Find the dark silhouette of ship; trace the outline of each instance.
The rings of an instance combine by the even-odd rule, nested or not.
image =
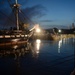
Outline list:
[[[10,30],[0,30],[0,44],[2,44],[6,43],[6,44],[10,43],[14,44],[15,41],[16,43],[20,41],[20,42],[24,41],[22,42],[26,41],[26,43],[31,36],[31,33],[28,28],[28,24],[25,24],[19,20],[19,10],[20,4],[18,4],[17,0],[15,0],[15,3],[14,4],[10,4],[10,0],[8,0],[8,4],[9,3],[12,10],[15,16],[15,20],[16,28],[12,28],[11,26]],[[21,24],[21,25],[20,26],[20,24]],[[23,26],[24,26],[24,27],[23,28]]]

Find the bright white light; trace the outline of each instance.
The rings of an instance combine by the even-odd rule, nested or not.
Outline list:
[[[36,50],[37,48],[36,52],[38,55],[40,48],[40,46],[41,40],[37,39],[36,42]]]
[[[62,45],[62,40],[63,39],[59,40],[58,45],[58,53],[60,53],[60,49]]]
[[[41,43],[41,40],[37,39],[36,42],[37,43]]]
[[[37,33],[39,33],[41,30],[39,26],[39,24],[35,24],[34,28]]]
[[[25,35],[26,38],[28,35]]]
[[[37,34],[38,33],[41,31],[38,27],[36,30]]]
[[[60,33],[61,32],[60,28],[58,32]]]

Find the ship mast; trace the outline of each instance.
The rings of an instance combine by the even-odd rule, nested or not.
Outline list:
[[[16,19],[17,31],[19,31],[19,21],[18,16],[19,8],[20,4],[18,4],[17,0],[15,0],[16,3],[14,5],[15,10],[16,8],[15,13]]]

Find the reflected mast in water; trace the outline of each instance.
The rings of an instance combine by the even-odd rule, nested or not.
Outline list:
[[[11,57],[13,54],[14,58],[15,59],[16,59],[21,56],[24,56],[25,54],[30,52],[31,50],[33,57],[38,57],[39,52],[40,54],[41,41],[42,40],[38,39],[37,40],[30,42],[28,42],[24,44],[16,45],[18,44],[14,45],[6,46],[2,46],[0,49],[1,49],[0,52],[0,57],[4,57],[9,56]]]
[[[13,55],[14,59],[16,59],[21,56],[23,56],[30,51],[27,44],[25,43],[26,44],[17,45],[13,45],[0,47],[0,57],[8,57],[6,56],[12,57]]]

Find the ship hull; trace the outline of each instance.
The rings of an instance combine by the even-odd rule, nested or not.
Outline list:
[[[28,40],[28,36],[26,35],[0,35],[0,45],[4,45],[13,44],[17,44],[21,43],[29,41]]]

